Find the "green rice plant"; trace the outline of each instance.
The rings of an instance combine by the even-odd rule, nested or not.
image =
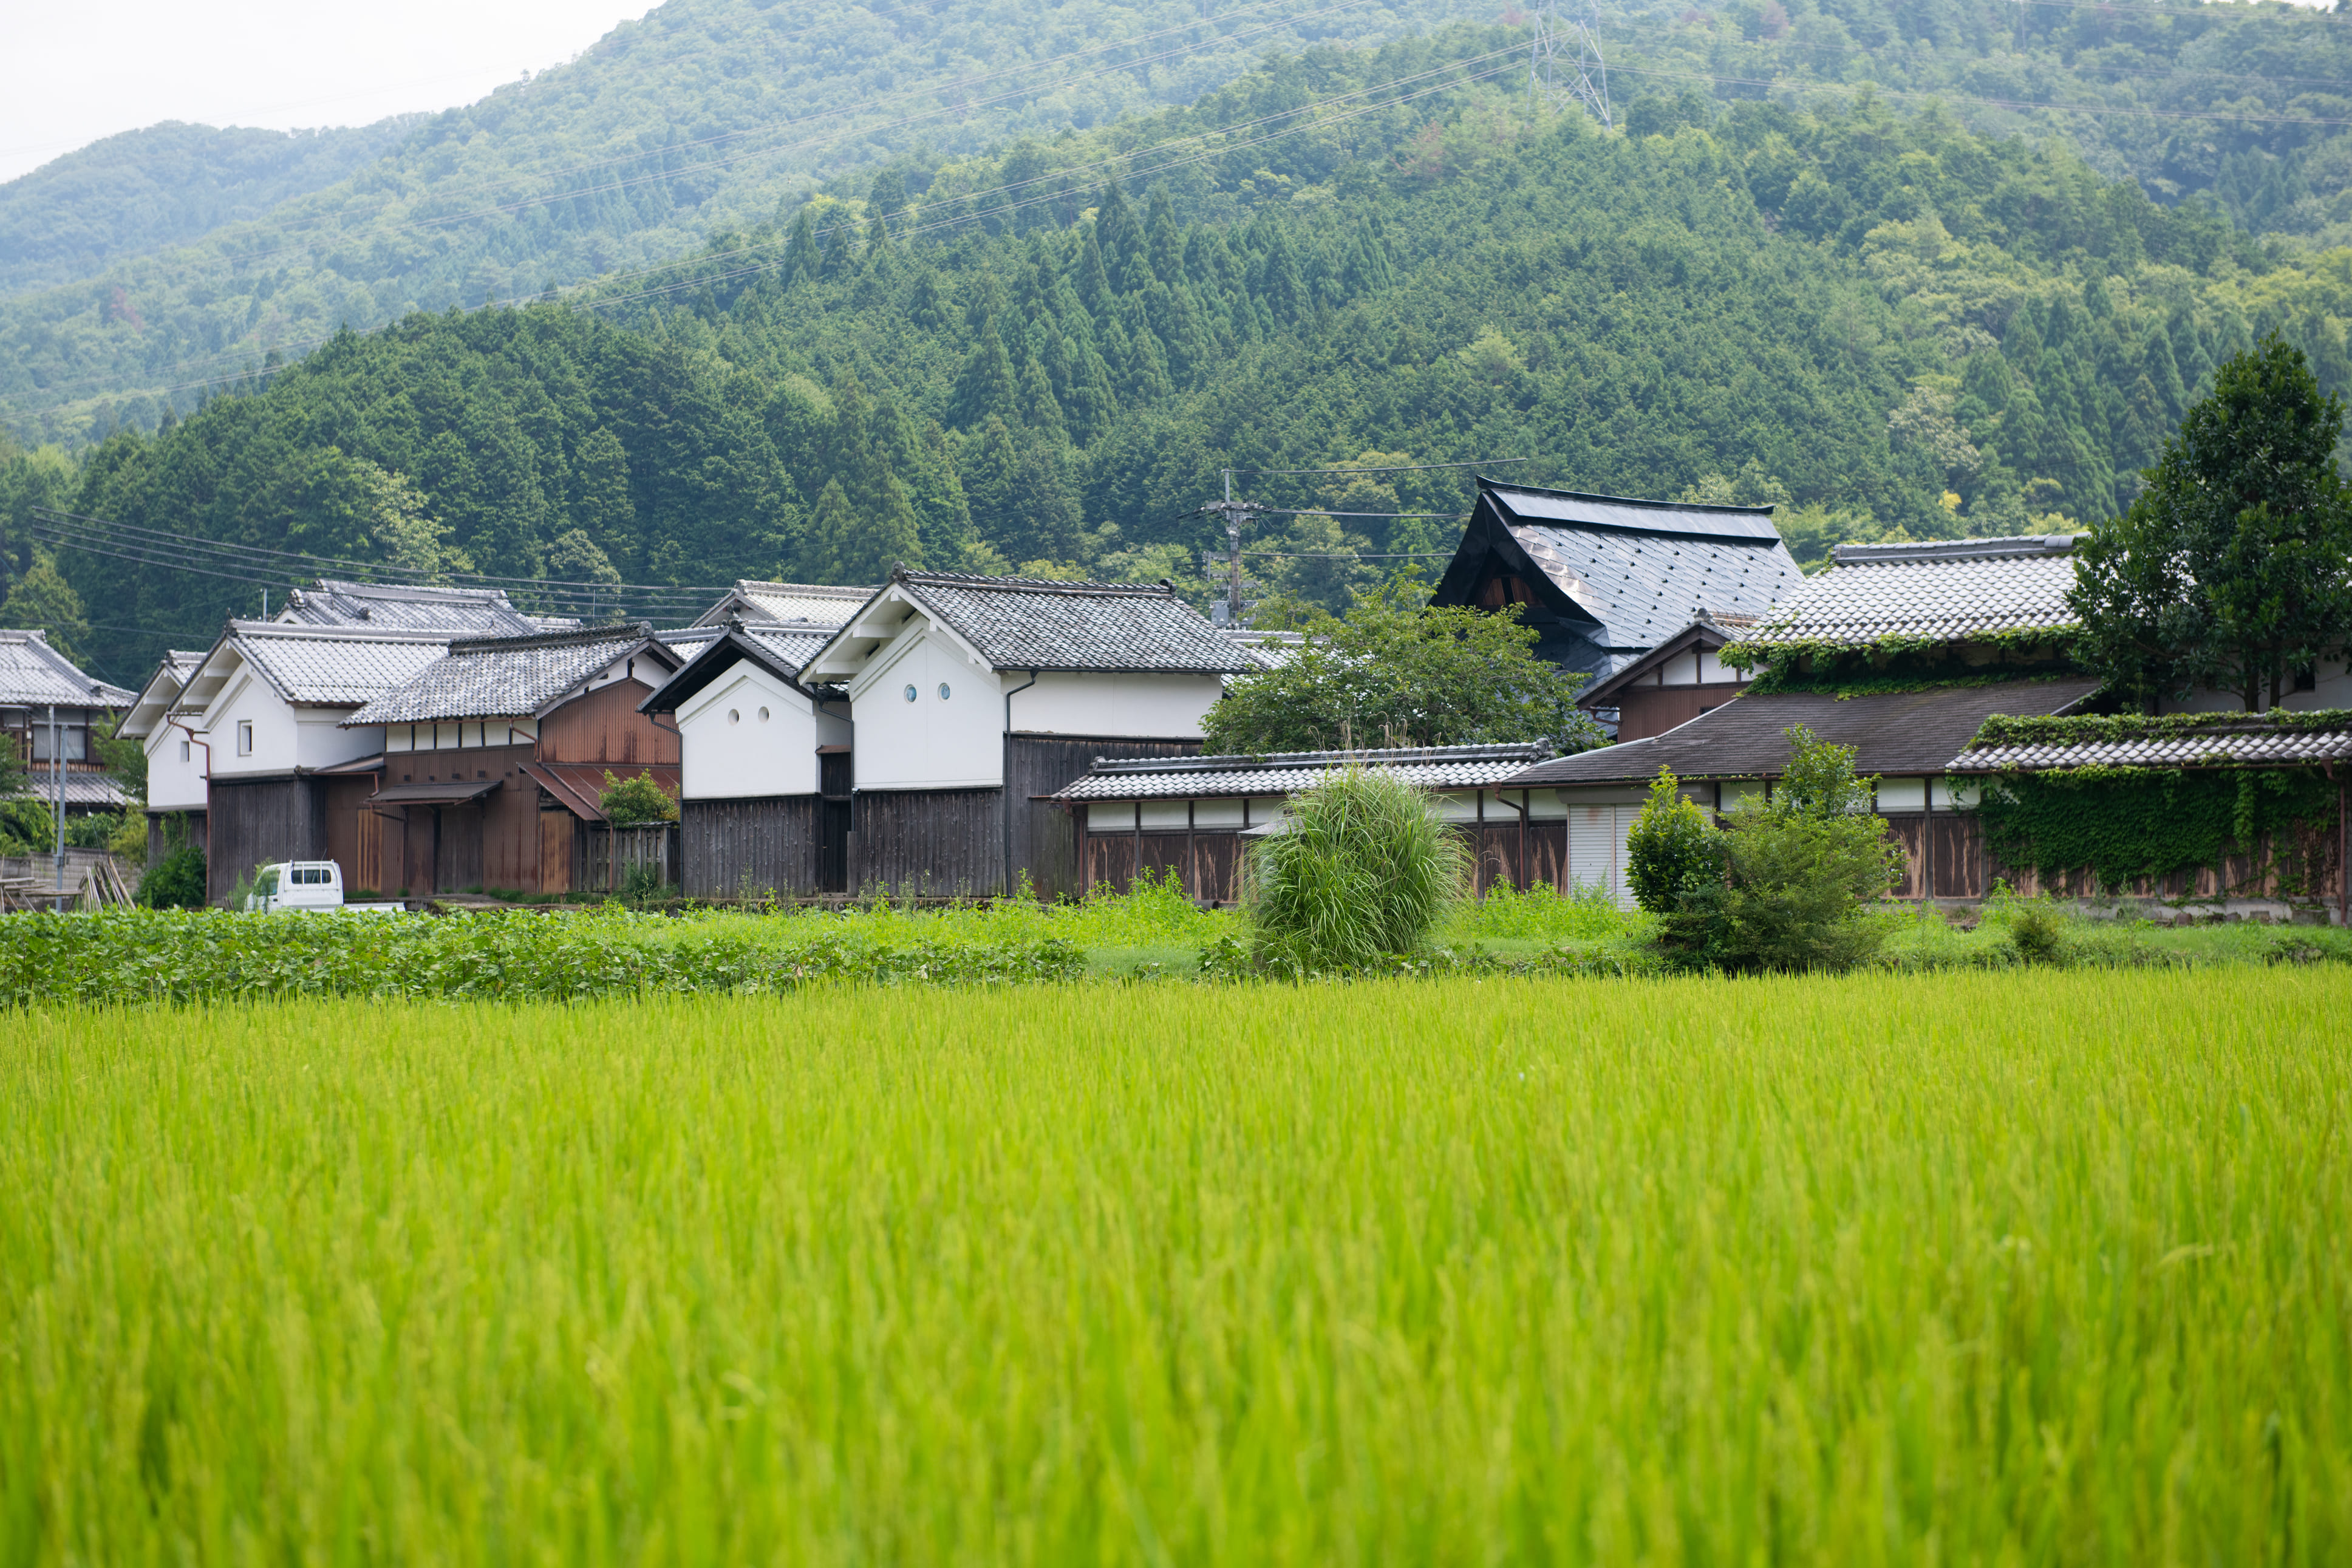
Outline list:
[[[2352,1093],[2345,971],[2318,966],[2161,973],[1366,983],[1324,987],[806,990],[785,997],[656,995],[555,1006],[354,999],[17,1012],[0,1037],[0,1561],[26,1564],[253,1562],[1157,1564],[1171,1563],[2344,1563],[2352,1552],[2352,1148],[2338,1130]]]
[[[1433,927],[1465,889],[1471,862],[1460,838],[1435,816],[1428,795],[1386,772],[1349,766],[1291,799],[1283,828],[1250,848],[1246,889],[1255,928],[1255,957],[1267,967],[1294,973],[1357,968],[1422,949]]]

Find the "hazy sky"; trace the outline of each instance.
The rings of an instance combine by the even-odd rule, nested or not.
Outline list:
[[[571,58],[623,20],[644,15],[655,0],[404,0],[362,5],[345,0],[125,0],[79,5],[8,0],[0,4],[0,35],[10,60],[7,89],[0,94],[0,183],[100,137],[167,120],[285,129],[368,122],[399,111],[442,109],[474,100],[502,83]]]

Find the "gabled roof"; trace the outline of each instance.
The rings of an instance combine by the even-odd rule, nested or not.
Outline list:
[[[1639,500],[1498,483],[1481,477],[1471,522],[1433,596],[1439,605],[1471,605],[1496,559],[1537,591],[1541,607],[1563,618],[1598,651],[1601,674],[1690,624],[1703,607],[1726,615],[1759,615],[1803,580],[1767,508],[1716,506]]]
[[[53,648],[39,629],[0,629],[0,702],[14,706],[47,705],[121,708],[131,702],[135,693],[91,677]]]
[[[155,670],[136,695],[116,733],[128,738],[143,739],[162,724],[168,714],[180,709],[184,689],[205,658],[200,650],[167,650]]]
[[[355,708],[396,689],[446,652],[446,637],[431,632],[233,620],[184,686],[181,702],[190,709],[207,710],[241,667],[249,668],[281,700],[294,706]]]
[[[900,568],[803,668],[805,679],[847,679],[918,614],[945,629],[993,670],[1104,673],[1238,674],[1262,668],[1260,660],[1186,604],[1171,587],[1132,584],[1071,583],[917,572]]]
[[[24,787],[13,798],[37,798],[46,802],[55,801],[60,793],[65,810],[115,811],[131,804],[131,797],[106,773],[88,771],[69,771],[53,774],[45,764],[30,764]]]
[[[1576,696],[1577,706],[1589,709],[1614,707],[1620,693],[1673,658],[1695,648],[1714,652],[1729,644],[1754,624],[1754,617],[1724,616],[1719,617],[1702,608],[1689,625]]]
[[[344,721],[345,726],[536,717],[583,689],[591,680],[622,660],[643,656],[657,663],[663,675],[676,668],[680,657],[656,639],[647,623],[635,622],[541,635],[451,641],[445,655]]]
[[[639,712],[674,712],[739,662],[751,662],[799,690],[799,673],[830,638],[823,628],[802,628],[737,621],[719,629],[664,683],[639,704]]]
[[[320,578],[309,588],[292,591],[277,620],[281,624],[436,632],[455,636],[524,635],[549,628],[514,608],[504,590],[416,584],[379,584]]]
[[[2352,711],[2336,710],[2306,713],[2171,715],[2155,719],[2128,715],[2005,728],[2021,733],[1980,735],[1952,759],[1948,771],[1963,773],[2028,773],[2093,766],[2161,769],[2290,766],[2352,758]]]
[[[2074,583],[2072,535],[2039,535],[1913,543],[1839,546],[1831,568],[1784,597],[1766,622],[1740,640],[1759,647],[1798,643],[1864,647],[1889,637],[1964,640],[2006,632],[2070,627],[2076,623],[2064,597]]]
[[[876,591],[872,586],[845,586],[793,584],[756,580],[738,580],[730,591],[694,623],[697,626],[722,625],[731,617],[749,622],[806,623],[832,629],[845,624]]]
[[[1097,761],[1089,771],[1051,798],[1071,801],[1286,795],[1313,787],[1335,770],[1353,764],[1387,773],[1423,789],[1463,789],[1495,786],[1551,754],[1551,747],[1538,743],[1333,752]]]
[[[1901,693],[1838,697],[1825,693],[1745,694],[1665,733],[1546,762],[1508,781],[1515,786],[1647,784],[1664,766],[1684,779],[1738,779],[1778,777],[1790,757],[1785,728],[1802,723],[1822,741],[1855,747],[1857,773],[1905,775],[1941,773],[1991,714],[2048,714],[2061,711],[2099,689],[2095,678],[2072,677]]]

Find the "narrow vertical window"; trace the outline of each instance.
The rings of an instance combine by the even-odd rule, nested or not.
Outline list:
[[[239,755],[252,755],[254,748],[253,723],[249,721],[239,721],[237,726],[237,751]]]

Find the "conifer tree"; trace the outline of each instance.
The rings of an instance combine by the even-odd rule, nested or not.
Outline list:
[[[1014,372],[1000,335],[994,318],[988,320],[961,370],[950,399],[950,419],[958,428],[975,429],[992,417],[1017,417],[1017,391]]]
[[[851,584],[859,581],[853,569],[859,551],[857,515],[839,478],[827,481],[805,531],[798,574],[804,581],[822,584]]]
[[[1019,409],[1022,423],[1030,429],[1048,436],[1057,442],[1067,441],[1068,436],[1064,413],[1053,389],[1045,365],[1033,359],[1024,368],[1021,377]]]
[[[1149,262],[1154,279],[1162,285],[1174,286],[1182,281],[1185,237],[1173,214],[1173,204],[1165,184],[1154,186],[1150,202],[1150,214],[1146,227]]]
[[[1140,288],[1149,267],[1147,240],[1116,180],[1107,184],[1100,195],[1094,228],[1109,286],[1116,292],[1124,294]]]
[[[804,204],[799,210],[789,236],[781,269],[785,288],[803,280],[815,279],[821,271],[821,259],[809,206]]]

